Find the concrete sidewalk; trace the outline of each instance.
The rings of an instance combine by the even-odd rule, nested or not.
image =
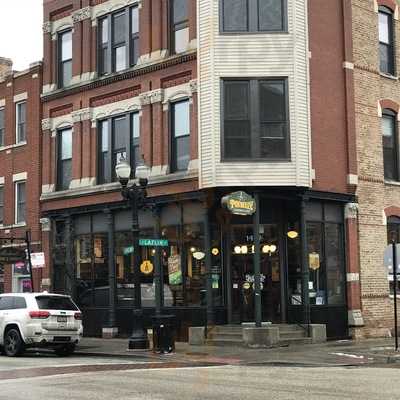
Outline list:
[[[316,366],[367,366],[387,364],[400,362],[400,354],[394,351],[393,339],[374,339],[359,341],[333,341],[322,344],[293,345],[293,346],[268,349],[253,349],[241,347],[192,346],[186,343],[177,343],[175,354],[156,354],[151,351],[131,351],[127,349],[129,339],[113,339],[83,338],[76,351],[79,355],[123,358],[145,362],[166,362],[177,361],[192,364],[197,362],[202,363],[237,365],[271,365]]]

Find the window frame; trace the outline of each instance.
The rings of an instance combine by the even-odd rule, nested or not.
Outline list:
[[[97,20],[97,26],[101,28],[103,20],[107,21],[108,37],[107,46],[102,41],[102,29],[98,29],[97,36],[97,65],[96,69],[100,77],[124,72],[128,69],[136,66],[140,56],[140,9],[138,4],[134,4],[120,8],[108,14],[100,16]],[[124,69],[117,71],[115,69],[116,59],[114,59],[114,49],[121,46],[116,45],[115,46],[113,30],[114,26],[114,16],[123,12],[125,13],[125,29],[124,33],[125,53],[125,57],[126,65]],[[132,9],[138,8],[138,13],[139,31],[134,33],[131,32],[132,22]],[[138,55],[138,59],[134,60],[132,56],[132,45],[136,40],[139,48]],[[103,51],[105,47],[106,49],[106,59],[104,63]],[[102,71],[103,62],[106,67],[107,71]],[[122,42],[118,43],[121,45]]]
[[[174,7],[174,0],[170,0],[168,9],[169,15],[169,41],[170,53],[173,55],[177,55],[182,54],[187,51],[190,43],[190,29],[189,16],[190,18],[189,11],[189,0],[188,0],[188,12],[187,19],[179,22],[180,23],[174,23],[174,15],[173,11]],[[189,34],[187,46],[186,50],[182,52],[176,52],[176,47],[175,49],[176,44],[175,37],[176,32],[180,30],[187,29],[189,30]]]
[[[63,175],[62,173],[63,171],[62,166],[64,161],[71,161],[71,178],[69,184],[70,185],[72,178],[72,174],[73,152],[73,127],[65,127],[57,130],[57,136],[56,143],[57,149],[56,154],[57,152],[56,165],[56,191],[60,191],[69,190],[69,186],[65,190],[62,180]],[[67,131],[71,131],[71,158],[65,160],[61,159],[62,151],[62,134]]]
[[[5,107],[0,107],[0,115],[2,115],[2,118],[0,118],[0,121],[2,121],[2,124],[0,124],[0,147],[4,147],[5,145]]]
[[[392,181],[396,182],[400,181],[399,156],[399,133],[398,131],[399,127],[397,119],[398,115],[396,112],[390,109],[383,109],[382,112],[381,123],[380,127],[382,139],[382,151],[383,171],[384,181]],[[385,160],[383,140],[384,136],[383,135],[382,125],[382,121],[384,117],[391,117],[394,123],[393,132],[394,147],[393,148],[394,164],[395,162],[393,173],[394,171],[395,178],[386,177],[385,170]]]
[[[250,77],[222,77],[220,80],[220,107],[221,111],[220,116],[220,146],[221,150],[220,155],[220,160],[222,163],[237,162],[269,162],[273,163],[284,162],[292,162],[291,145],[290,109],[289,106],[289,79],[287,76],[279,77]],[[260,93],[259,88],[260,82],[279,81],[283,81],[285,90],[285,111],[287,128],[285,141],[287,157],[279,158],[266,158],[260,157],[242,158],[226,157],[225,152],[225,83],[230,81],[248,81],[249,85],[249,110],[250,132],[250,139],[252,147],[258,147],[260,142],[260,129],[261,122],[259,110],[260,110]],[[254,90],[254,83],[257,83],[257,89],[255,93],[251,92]],[[257,100],[258,106],[254,107],[253,108],[255,100]],[[253,126],[255,120],[256,122],[257,129]]]
[[[69,28],[64,30],[57,32],[57,85],[59,89],[61,89],[70,86],[73,76],[73,28]],[[72,49],[71,54],[71,58],[66,60],[62,60],[62,36],[70,32],[71,34],[71,45]],[[63,71],[64,73],[64,64],[71,62],[71,81],[67,84],[65,83],[63,78],[64,76]]]
[[[379,71],[384,74],[394,76],[396,73],[395,43],[394,14],[393,10],[385,6],[379,6],[378,11],[378,42],[379,50],[378,48],[379,60]],[[390,43],[388,44],[381,42],[380,38],[379,19],[379,15],[384,14],[389,16],[388,34]],[[381,68],[381,63],[380,50],[381,46],[384,46],[390,50],[389,71],[383,71]]]
[[[123,117],[127,118],[128,130],[128,142],[126,141],[127,137],[125,137],[126,145],[127,162],[131,165],[131,179],[134,179],[136,167],[143,161],[141,160],[136,160],[135,155],[135,147],[133,138],[134,120],[134,115],[137,114],[139,121],[139,134],[138,138],[139,142],[139,148],[140,150],[141,127],[141,119],[140,110],[129,112],[116,114],[106,118],[100,119],[97,122],[97,184],[109,184],[117,181],[114,168],[113,169],[114,159],[114,120]],[[102,152],[102,123],[107,121],[108,131],[108,148],[106,160],[107,160],[107,172],[102,164],[103,158],[99,156]]]
[[[224,21],[223,4],[225,0],[219,0],[219,31],[220,35],[243,35],[266,34],[289,34],[288,23],[288,7],[287,0],[281,0],[282,10],[282,30],[259,30],[258,27],[259,25],[258,0],[247,0],[247,31],[242,31],[238,30],[226,31],[224,29]]]
[[[188,168],[184,169],[178,169],[177,164],[176,140],[175,133],[175,127],[174,108],[176,104],[184,103],[188,103],[189,125],[189,134],[180,136],[180,138],[184,137],[189,139],[189,161],[188,166],[191,160],[190,147],[190,140],[192,132],[191,131],[191,106],[189,97],[184,97],[186,98],[181,98],[169,103],[169,140],[170,146],[169,159],[170,173],[175,173],[184,172],[188,170]]]
[[[16,122],[15,131],[15,143],[18,144],[26,144],[27,142],[27,103],[26,99],[21,101],[15,103],[15,124]],[[20,111],[19,106],[23,105],[24,103],[25,109],[25,120],[22,122],[20,122]],[[19,129],[20,125],[22,125],[24,129],[23,128],[24,136],[24,140],[20,140],[20,133]]]
[[[15,190],[15,199],[14,203],[15,209],[15,216],[14,220],[16,225],[26,225],[27,221],[25,220],[27,219],[26,212],[26,205],[27,201],[26,194],[27,196],[26,185],[27,181],[25,180],[19,180],[21,181],[16,181],[14,182]],[[18,190],[19,186],[23,184],[24,185],[26,186],[24,187],[25,193],[25,201],[22,203],[19,201]],[[19,204],[24,204],[24,219],[23,221],[19,221]]]

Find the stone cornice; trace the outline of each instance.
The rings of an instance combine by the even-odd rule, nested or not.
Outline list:
[[[197,51],[192,51],[181,55],[173,56],[161,62],[140,67],[135,67],[124,72],[114,74],[110,76],[99,78],[92,81],[67,88],[58,90],[51,93],[42,94],[42,102],[46,102],[50,101],[74,94],[104,86],[117,82],[145,75],[150,73],[159,71],[177,65],[196,60],[197,56]]]

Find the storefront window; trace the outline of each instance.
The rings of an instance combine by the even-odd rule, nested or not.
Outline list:
[[[18,293],[31,292],[31,281],[29,269],[27,263],[23,262],[18,262],[13,265],[13,276],[12,291]]]
[[[203,225],[198,223],[183,225],[182,230],[180,226],[171,226],[162,228],[162,235],[169,240],[169,247],[163,250],[162,259],[164,282],[164,306],[206,306],[206,282],[204,236],[204,232]]]
[[[387,220],[387,239],[388,239],[387,243],[391,245],[393,238],[397,244],[400,242],[400,218],[395,216],[390,216]],[[394,284],[393,273],[389,273],[389,282],[390,292],[393,296],[394,292]],[[400,281],[398,281],[397,289],[399,293],[400,291]]]

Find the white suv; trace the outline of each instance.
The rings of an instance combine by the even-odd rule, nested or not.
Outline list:
[[[59,356],[73,354],[76,345],[80,340],[83,332],[81,312],[69,296],[44,293],[12,293],[0,295],[0,346],[8,357],[17,356],[23,353],[27,347],[44,347],[54,349]]]

